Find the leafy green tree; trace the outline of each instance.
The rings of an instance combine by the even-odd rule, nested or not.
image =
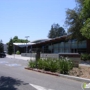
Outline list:
[[[82,10],[81,15],[80,15],[83,20],[84,25],[83,26],[81,29],[81,34],[87,38],[88,39],[90,39],[90,0],[84,0],[84,4]]]
[[[90,18],[90,0],[84,0],[84,2],[81,14],[82,18],[84,18],[84,20],[88,20],[86,19]]]
[[[59,24],[54,24],[52,25],[51,26],[51,30],[49,31],[48,38],[54,38],[59,37],[65,35],[66,35],[66,33],[63,27],[60,27]]]
[[[28,43],[30,41],[23,39],[19,39],[18,36],[14,36],[13,40],[12,38],[13,43]]]
[[[1,39],[0,44],[0,53],[4,52],[4,47]]]
[[[30,42],[30,41],[23,39],[19,39],[18,36],[14,36],[12,40],[14,44],[15,43],[26,43]],[[8,46],[9,41],[7,44]]]
[[[88,39],[90,39],[90,18],[88,18],[85,22],[85,23],[81,30],[82,35],[86,37]]]
[[[19,42],[18,36],[13,36],[15,37],[11,40],[15,43],[16,42]]]
[[[55,38],[55,32],[52,24],[51,28],[50,32],[49,30],[48,38]]]
[[[79,41],[83,40],[84,39],[86,38],[81,34],[80,28],[81,29],[84,23],[83,22],[83,18],[80,17],[81,12],[83,7],[84,0],[76,0],[77,6],[73,9],[67,9],[66,14],[66,19],[65,24],[67,25],[68,29],[68,33],[71,33],[71,38],[74,38],[78,40]]]
[[[11,55],[13,54],[13,40],[11,38],[8,44],[8,54]]]

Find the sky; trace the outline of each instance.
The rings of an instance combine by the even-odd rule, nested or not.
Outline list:
[[[69,9],[73,9],[76,5],[75,0],[0,0],[0,39],[4,42],[2,43],[7,43],[10,39],[11,38],[15,37],[13,36],[17,36],[21,39],[25,39],[25,36],[29,36],[28,40],[32,41],[40,39],[46,39],[49,37],[47,37],[52,24],[57,23],[61,26],[65,28],[66,32],[67,31],[65,26],[64,24],[66,16],[66,11],[69,7]]]

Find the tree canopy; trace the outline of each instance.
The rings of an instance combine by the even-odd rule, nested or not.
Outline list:
[[[71,33],[71,38],[75,38],[80,41],[80,40],[89,39],[90,39],[90,0],[76,0],[76,4],[77,3],[75,8],[73,9],[68,9],[66,12],[66,19],[65,24],[68,25],[68,32]]]
[[[12,42],[15,43],[27,43],[31,41],[24,39],[19,39],[18,36],[14,36],[12,39]],[[8,41],[7,45],[9,43]]]
[[[28,40],[24,39],[19,39],[18,36],[14,36],[12,40],[14,44],[15,43],[25,43],[30,42]]]
[[[83,7],[84,0],[76,0],[77,6],[73,9],[67,9],[66,14],[66,19],[65,24],[67,25],[68,29],[68,33],[71,33],[71,38],[74,38],[78,40],[79,41],[85,39],[85,38],[81,33],[81,31],[80,31],[83,25],[83,18],[80,17],[81,12]]]
[[[0,53],[4,52],[4,47],[1,39],[0,41]]]
[[[13,40],[11,38],[8,44],[8,53],[9,55],[13,54]]]
[[[81,30],[81,34],[87,38],[88,39],[90,39],[90,0],[84,0],[84,4],[81,12],[81,17],[83,20],[84,25],[82,26]]]
[[[51,28],[48,35],[48,38],[54,38],[59,37],[65,35],[66,35],[66,33],[63,27],[60,27],[59,24],[54,24],[50,26],[52,27]]]

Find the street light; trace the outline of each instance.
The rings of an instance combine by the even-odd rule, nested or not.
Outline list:
[[[28,50],[27,42],[29,37],[29,36],[25,36],[26,40],[26,54]]]

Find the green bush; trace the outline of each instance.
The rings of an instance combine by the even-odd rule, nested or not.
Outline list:
[[[50,58],[47,59],[45,59],[41,60],[43,59],[38,60],[38,68],[40,69],[44,69],[46,71],[56,72],[58,67],[57,62],[58,61]]]
[[[38,68],[40,69],[44,69],[44,61],[41,59],[39,59],[37,63]]]
[[[50,59],[50,70],[51,72],[55,72],[59,69],[58,66],[58,60],[52,59]]]
[[[64,74],[68,74],[69,70],[71,70],[73,68],[73,64],[70,60],[66,58],[58,59],[59,60],[55,59],[48,58],[46,59],[39,59],[37,62],[37,68],[40,69],[45,69],[43,70],[48,71],[55,72],[60,71],[60,73]],[[29,61],[28,67],[29,66],[31,68],[35,68],[36,66],[36,61]]]
[[[64,74],[68,74],[68,73],[73,67],[73,62],[72,64],[71,60],[68,60],[64,58],[60,60],[59,63],[59,67],[60,73]]]
[[[50,71],[50,59],[44,59],[43,62],[44,68],[42,68],[46,71]]]
[[[34,61],[30,60],[28,64],[28,67],[31,68],[35,68],[36,66],[36,61]]]
[[[16,54],[19,55],[20,53],[19,49],[17,52],[16,50]]]
[[[86,60],[90,59],[90,55],[88,54],[81,54],[81,60],[88,61]]]

